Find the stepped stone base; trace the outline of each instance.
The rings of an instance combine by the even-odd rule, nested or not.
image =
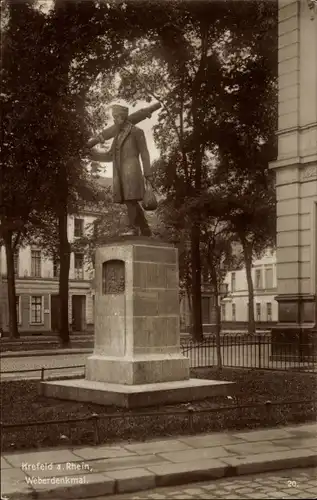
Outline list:
[[[216,396],[230,394],[234,387],[234,383],[230,382],[199,379],[192,379],[180,381],[135,385],[113,384],[83,379],[68,380],[44,382],[40,384],[41,390],[41,394],[45,396],[59,399],[93,403],[104,405],[113,405],[124,408],[137,408],[164,404],[185,403],[192,401],[197,401]]]
[[[130,385],[162,383],[189,379],[189,359],[184,357],[181,353],[175,352],[176,353],[160,354],[127,358],[122,358],[101,356],[94,354],[87,359],[86,366],[86,380],[104,382],[114,384],[125,384]]]

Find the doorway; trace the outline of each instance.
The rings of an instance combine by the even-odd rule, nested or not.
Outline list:
[[[81,332],[85,331],[86,327],[86,295],[72,295],[72,330],[75,332]]]
[[[56,294],[55,295],[51,295],[51,330],[54,332],[58,332],[60,328],[60,303],[59,296],[60,295]]]

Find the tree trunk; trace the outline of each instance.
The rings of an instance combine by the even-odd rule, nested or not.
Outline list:
[[[201,303],[201,270],[200,247],[200,227],[198,223],[192,226],[191,235],[191,257],[192,279],[192,319],[193,317],[192,333],[193,339],[200,342],[203,338],[202,316]]]
[[[70,343],[68,314],[69,296],[69,280],[70,258],[70,245],[68,239],[68,235],[67,231],[68,221],[67,204],[61,210],[58,216],[59,242],[60,271],[59,282],[60,317],[60,326],[59,335],[62,346],[68,346]]]
[[[248,288],[249,307],[248,308],[248,334],[255,334],[256,330],[255,326],[254,307],[254,290],[252,276],[252,253],[245,244],[243,246],[244,258],[246,269],[246,273]]]
[[[192,331],[193,313],[192,302],[192,298],[190,290],[187,289],[186,292],[187,301],[188,305],[189,319],[189,325],[185,325],[189,327],[189,331],[191,332]]]
[[[8,230],[4,236],[5,252],[6,252],[7,274],[7,288],[8,298],[9,320],[9,332],[10,338],[19,338],[17,313],[16,298],[15,278],[14,261],[14,253],[13,249],[12,232]]]
[[[215,268],[212,268],[211,271],[212,284],[213,286],[215,303],[216,317],[216,343],[217,361],[217,365],[218,369],[222,369],[223,365],[222,363],[221,344],[221,317],[219,301],[219,290],[218,281]]]

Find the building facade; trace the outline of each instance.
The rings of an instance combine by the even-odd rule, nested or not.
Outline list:
[[[254,290],[254,302],[255,320],[257,324],[265,324],[277,321],[278,305],[275,299],[277,291],[276,258],[275,252],[268,250],[262,258],[254,261],[252,269],[252,274]],[[248,323],[248,287],[245,267],[240,270],[229,272],[225,279],[228,289],[228,295],[221,302],[221,316],[223,324],[230,323]]]
[[[278,304],[275,298],[277,291],[276,253],[274,251],[268,250],[261,259],[253,261],[252,274],[254,289],[254,302],[255,320],[258,328],[266,329],[277,322],[278,314]],[[224,331],[236,328],[246,329],[248,321],[248,288],[245,267],[239,270],[228,272],[224,282],[227,291],[226,295],[220,302],[222,328]],[[215,324],[215,300],[212,291],[208,283],[204,283],[202,291],[202,311],[203,329],[206,333],[214,330]],[[181,297],[181,326],[183,332],[187,331],[191,322],[190,317],[190,309],[187,297]]]
[[[59,323],[59,302],[58,298],[59,276],[59,262],[53,258],[47,258],[39,246],[33,245],[19,249],[15,256],[15,270],[17,303],[18,325],[20,333],[41,333],[58,331]],[[93,327],[94,292],[92,286],[94,271],[92,265],[84,254],[80,252],[72,252],[70,262],[69,289],[69,322],[72,331],[79,332],[88,330]],[[79,216],[68,216],[68,237],[71,244],[92,230],[92,224],[98,215],[91,212],[83,212]],[[0,250],[1,272],[1,320],[0,324],[5,334],[9,327],[9,319],[6,281],[6,261],[5,250],[3,245]]]
[[[271,165],[276,174],[277,216],[277,281],[278,325],[273,331],[273,338],[280,342],[286,340],[297,345],[299,338],[307,342],[309,338],[316,338],[317,328],[317,4],[315,0],[279,0],[278,37],[278,74],[279,88],[278,111],[278,157]]]

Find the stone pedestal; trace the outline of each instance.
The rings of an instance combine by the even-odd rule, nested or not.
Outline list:
[[[311,350],[308,344],[314,344],[313,339],[316,335],[317,310],[316,301],[317,273],[317,88],[317,17],[309,7],[309,2],[305,0],[279,0],[279,48],[278,52],[279,90],[278,159],[270,165],[276,172],[277,216],[277,279],[279,318],[278,325],[272,330],[273,356],[285,352],[286,344],[292,353],[301,355],[305,352]]]
[[[179,321],[180,317],[177,250],[171,245],[148,238],[125,237],[114,241],[107,245],[97,249],[95,263],[95,346],[93,354],[87,359],[85,380],[49,382],[42,385],[44,392],[48,396],[129,407],[134,406],[145,406],[201,399],[215,395],[227,393],[232,383],[204,380],[194,380],[189,377],[189,359],[182,355],[180,349],[180,332]]]

